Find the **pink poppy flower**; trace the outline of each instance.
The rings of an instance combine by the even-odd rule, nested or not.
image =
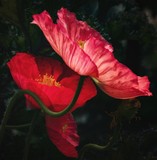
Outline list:
[[[140,96],[150,96],[153,94],[149,90],[149,85],[150,83],[147,77],[148,76],[140,77],[133,73],[129,68],[122,64],[114,57],[113,53],[113,49],[111,45],[101,36],[99,32],[98,32],[92,28],[85,22],[77,20],[75,14],[71,12],[64,8],[61,8],[58,12],[58,16],[57,23],[54,23],[51,18],[47,11],[44,11],[40,14],[33,15],[33,19],[34,19],[32,23],[38,25],[41,29],[52,47],[63,59],[68,66],[80,75],[84,75],[92,77],[93,79],[102,90],[109,95],[115,98],[124,99],[132,98]]]
[[[25,53],[17,53],[7,64],[9,68],[13,78],[17,84],[21,89],[26,89],[31,91],[38,95],[38,96],[42,101],[50,110],[55,111],[60,111],[64,109],[71,101],[75,93],[80,77],[79,75],[74,72],[69,68],[65,65],[51,58],[41,57],[36,57],[32,55]],[[79,137],[77,134],[76,125],[70,113],[69,113],[64,116],[59,118],[53,118],[46,115],[46,123],[48,134],[51,140],[61,152],[67,156],[73,157],[77,157],[77,152],[75,148],[79,143]],[[72,111],[79,107],[83,106],[86,102],[86,101],[90,99],[96,95],[96,90],[95,86],[90,78],[86,78],[85,80],[79,96],[72,110]],[[32,108],[36,108],[40,109],[37,103],[29,96],[25,95],[27,103]]]

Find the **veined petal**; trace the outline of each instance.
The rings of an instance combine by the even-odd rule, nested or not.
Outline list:
[[[78,157],[78,154],[75,148],[79,143],[79,137],[77,134],[77,127],[72,115],[72,114],[69,113],[61,117],[57,118],[53,118],[49,116],[46,116],[46,124],[48,135],[50,139],[63,154],[69,157]]]
[[[114,98],[125,99],[141,96],[148,96],[152,95],[150,91],[149,90],[149,81],[147,77],[140,77],[133,73],[129,68],[122,64],[117,60],[115,58],[113,54],[106,46],[110,49],[110,45],[101,39],[96,38],[92,37],[85,43],[84,47],[84,51],[91,57],[92,61],[94,61],[98,69],[98,72],[99,76],[93,78],[101,89],[106,93]]]
[[[98,76],[99,74],[98,78],[101,74],[107,73],[106,72],[109,70],[114,66],[115,62],[116,58],[115,60],[113,53],[112,52],[113,50],[111,45],[105,40],[99,37],[100,38],[91,37],[89,40],[88,39],[84,45],[84,49],[83,49],[86,54],[88,54],[88,55],[91,59],[96,64],[98,71]]]
[[[113,51],[113,49],[111,45],[102,37],[100,33],[95,30],[91,27],[85,22],[77,19],[74,13],[71,12],[64,8],[61,8],[57,13],[59,18],[57,22],[57,23],[64,34],[72,40],[78,43],[78,41],[83,41],[84,43],[91,38],[95,37],[96,38],[104,41],[104,47],[110,51]],[[85,53],[89,55],[89,54],[85,52]]]
[[[72,41],[67,35],[63,33],[58,24],[54,24],[49,14],[45,11],[40,14],[33,15],[34,20],[31,22],[39,26],[43,32],[48,41],[54,50],[62,57],[66,64],[76,72],[81,75],[91,75],[96,76],[98,73],[97,69],[94,62],[92,61],[88,55],[84,53],[84,52],[79,46],[76,42]]]
[[[152,94],[149,90],[149,80],[146,78],[140,77],[135,74],[127,67],[116,60],[113,54],[113,47],[96,31],[89,26],[84,22],[77,20],[74,13],[68,11],[67,9],[62,8],[58,12],[59,19],[57,21],[56,27],[57,32],[57,36],[61,41],[60,45],[57,46],[62,46],[62,49],[59,49],[59,55],[63,58],[67,65],[71,68],[76,72],[82,75],[87,75],[93,77],[102,89],[106,93],[113,97],[122,99],[125,98],[135,97],[144,95],[149,96]],[[141,85],[141,81],[146,84],[148,85]],[[94,62],[95,68],[91,65]],[[124,94],[121,93],[122,89],[123,89]],[[48,34],[51,37],[50,31]],[[131,93],[124,93],[128,91]],[[66,41],[64,44],[61,42]],[[90,65],[89,66],[89,62],[92,62]],[[47,27],[41,27],[41,29]],[[85,61],[84,58],[88,58]],[[67,52],[70,50],[72,52]],[[95,69],[96,66],[97,72]],[[68,49],[68,51],[65,50]],[[42,23],[45,21],[41,22]]]
[[[96,80],[98,85],[104,92],[110,96],[115,97],[113,98],[124,99],[128,99],[137,97],[142,96],[152,96],[152,94],[149,90],[149,84],[150,84],[148,79],[145,75],[145,77],[137,77],[138,84],[137,82],[133,82],[129,84],[131,85],[127,85],[127,82],[124,82],[114,83],[114,81],[109,84],[110,83],[106,84],[104,83]],[[142,81],[144,84],[144,85],[141,83]],[[140,80],[140,84],[139,82]]]
[[[99,87],[106,93],[111,96],[115,98],[122,99],[127,99],[136,97],[141,96],[151,96],[152,94],[149,90],[149,85],[150,83],[147,77],[146,76],[142,77],[140,77],[135,74],[128,68],[127,67],[116,60],[114,60],[112,65],[111,65],[112,67],[98,77],[97,76],[96,81]],[[102,65],[103,67],[103,64]],[[105,64],[104,65],[105,67]]]
[[[101,35],[93,29],[85,22],[77,20],[75,14],[71,12],[64,8],[62,8],[58,11],[57,15],[58,13],[59,20],[58,18],[57,23],[64,34],[70,38],[71,40],[76,42],[80,40],[84,41],[88,40],[91,36],[96,36]]]

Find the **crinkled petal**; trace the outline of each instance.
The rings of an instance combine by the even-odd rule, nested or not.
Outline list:
[[[86,22],[79,21],[76,19],[75,14],[70,12],[66,9],[62,8],[62,9],[58,11],[58,16],[59,18],[58,23],[63,32],[69,37],[74,40],[83,40],[84,42],[83,50],[97,66],[99,76],[95,77],[95,78],[102,90],[111,96],[117,98],[130,98],[144,95],[148,96],[152,95],[150,91],[149,90],[149,82],[148,78],[144,77],[139,77],[132,72],[131,70],[116,60],[112,52],[113,52],[113,47],[97,32],[85,23]],[[143,85],[143,83],[145,84],[147,85]]]
[[[148,96],[152,95],[150,91],[149,90],[149,81],[147,77],[140,77],[133,73],[129,68],[122,64],[117,60],[115,58],[112,52],[111,52],[103,46],[105,46],[105,45],[103,40],[99,39],[97,39],[93,37],[87,41],[84,47],[84,51],[87,53],[96,64],[98,68],[99,76],[93,78],[101,89],[106,93],[114,98],[125,99],[141,96]]]
[[[101,38],[97,38],[93,37],[86,41],[86,43],[84,45],[84,52],[88,54],[92,61],[94,61],[98,69],[98,72],[99,76],[105,73],[113,67],[115,63],[116,59],[115,60],[113,53],[112,54],[113,49],[112,51],[112,46],[107,42]]]
[[[75,14],[71,12],[64,8],[62,8],[58,11],[57,15],[58,13],[58,18],[59,18],[57,22],[57,23],[59,26],[62,32],[73,41],[77,42],[77,41],[81,40],[84,41],[88,40],[91,36],[100,36],[100,34],[93,29],[85,22],[77,20]]]
[[[38,25],[43,32],[48,41],[52,47],[63,59],[68,66],[81,75],[91,75],[95,76],[98,74],[97,69],[94,62],[92,61],[88,55],[84,53],[84,52],[77,44],[77,43],[68,38],[66,35],[64,35],[60,28],[58,24],[54,24],[49,14],[45,11],[40,14],[33,15],[33,19],[34,19],[32,23]]]
[[[80,41],[80,40],[86,43],[86,41],[93,37],[104,41],[104,48],[105,48],[112,52],[113,51],[113,47],[101,36],[99,32],[98,32],[92,28],[85,22],[78,20],[77,19],[74,13],[71,12],[64,8],[61,8],[58,12],[58,16],[59,18],[57,22],[62,32],[68,37],[72,40],[76,42]],[[86,53],[87,55],[89,54],[87,53]]]
[[[49,116],[46,116],[46,124],[48,135],[50,139],[63,154],[69,157],[78,157],[78,155],[77,151],[75,147],[77,147],[79,143],[79,137],[77,134],[77,127],[72,115],[72,114],[69,113],[61,117],[57,118],[53,118]]]
[[[133,83],[129,86],[128,84],[127,86],[127,82],[122,82],[116,83],[112,82],[109,84],[105,84],[105,82],[101,82],[97,80],[96,81],[96,82],[101,89],[107,94],[112,97],[120,99],[128,99],[137,97],[142,96],[151,96],[152,94],[149,90],[149,85],[150,83],[147,77],[146,76],[144,77],[136,77],[138,78],[137,81],[139,82],[139,78],[140,79],[141,83],[132,82]],[[143,82],[145,84],[144,86],[141,82]]]

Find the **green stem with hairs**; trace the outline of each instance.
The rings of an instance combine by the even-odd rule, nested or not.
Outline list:
[[[59,112],[54,112],[48,109],[39,98],[36,94],[28,90],[20,90],[16,93],[14,95],[10,101],[8,107],[7,107],[3,117],[2,122],[0,128],[0,146],[3,138],[3,136],[5,132],[5,127],[7,123],[9,117],[13,107],[14,107],[15,102],[21,97],[26,94],[30,95],[37,103],[45,113],[53,117],[59,117],[64,115],[70,111],[75,104],[79,96],[81,89],[82,88],[85,77],[81,76],[79,81],[77,89],[73,98],[70,104],[63,110]]]

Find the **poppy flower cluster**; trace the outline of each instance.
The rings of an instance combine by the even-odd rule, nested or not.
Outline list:
[[[147,76],[141,77],[134,74],[131,70],[116,59],[113,54],[113,47],[97,31],[92,28],[85,22],[76,19],[75,14],[62,7],[58,12],[58,16],[57,23],[54,23],[47,11],[44,11],[40,14],[33,15],[33,23],[39,26],[52,47],[57,54],[61,56],[65,64],[60,63],[60,62],[49,57],[36,57],[30,54],[24,53],[17,53],[8,63],[9,68],[13,78],[20,88],[29,90],[37,94],[42,101],[50,110],[58,112],[63,110],[71,101],[75,93],[80,77],[80,75],[87,76],[85,80],[79,96],[72,110],[64,116],[58,118],[54,118],[47,115],[45,118],[48,135],[50,139],[63,154],[70,157],[77,157],[78,155],[75,147],[79,145],[79,137],[77,133],[77,127],[71,113],[73,111],[79,107],[83,106],[86,102],[95,96],[97,92],[93,81],[107,94],[115,98],[124,99],[132,98],[140,96],[151,96],[152,94],[149,90],[149,85],[150,83]],[[25,95],[27,104],[32,108],[40,109],[37,103],[29,95]]]
[[[41,57],[36,57],[30,54],[24,53],[17,53],[7,64],[10,70],[12,76],[14,80],[17,84],[19,88],[29,90],[35,93],[50,110],[55,111],[60,111],[66,108],[71,101],[75,93],[80,78],[81,77],[66,66],[66,65],[62,64],[58,61],[51,58]],[[72,157],[78,157],[77,152],[75,148],[79,143],[79,137],[77,134],[77,129],[76,124],[73,118],[71,113],[67,113],[67,114],[63,116],[58,118],[54,118],[46,115],[46,126],[49,138],[64,155]],[[72,110],[72,111],[79,107],[83,106],[88,100],[95,96],[97,92],[95,86],[90,78],[86,78],[85,80],[79,96]],[[28,106],[32,108],[41,109],[31,96],[25,95]]]
[[[114,57],[113,52],[113,47],[101,36],[99,32],[98,32],[92,28],[85,22],[77,20],[75,14],[71,12],[64,8],[61,8],[58,12],[58,16],[57,23],[54,23],[47,11],[44,11],[40,14],[33,15],[33,19],[34,19],[32,23],[38,25],[41,29],[55,52],[59,54],[67,65],[76,72],[81,75],[90,76],[103,91],[107,94],[115,98],[123,99],[127,99],[136,97],[141,96],[150,96],[153,94],[149,90],[149,81],[147,76],[142,77],[138,76],[132,72],[129,68],[122,64]]]

